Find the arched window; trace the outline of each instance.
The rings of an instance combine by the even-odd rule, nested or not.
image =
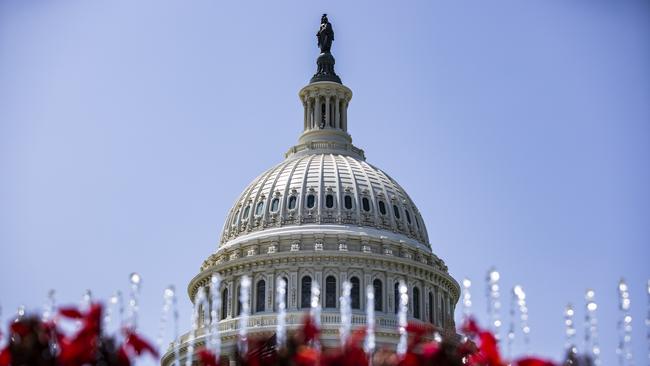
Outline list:
[[[363,197],[362,200],[362,207],[365,212],[369,212],[370,210],[370,202],[368,198],[367,197]]]
[[[312,194],[308,194],[310,195],[307,195],[306,203],[306,207],[311,209],[312,208],[315,206],[315,196]]]
[[[259,202],[256,207],[255,215],[260,216],[262,215],[264,207],[264,202],[262,201],[263,202]]]
[[[326,202],[325,204],[326,208],[333,208],[334,204],[334,198],[332,194],[327,194],[326,197]]]
[[[243,212],[242,219],[244,219],[244,220],[248,219],[248,218],[250,211],[250,205],[246,206]]]
[[[296,205],[296,196],[290,196],[288,202],[288,209],[291,209],[289,210],[295,209]]]
[[[416,214],[415,219],[415,221],[417,229],[419,230],[420,228],[419,223],[419,221]]]
[[[329,276],[326,278],[325,299],[325,308],[336,308],[337,299],[336,282],[336,278],[333,276]]]
[[[411,218],[410,214],[408,210],[405,210],[405,214],[407,221],[410,226],[411,223]]]
[[[221,314],[220,318],[223,319],[221,320],[226,319],[227,315],[228,301],[229,301],[228,294],[228,289],[224,288],[221,295]]]
[[[383,311],[383,285],[381,280],[377,279],[376,278],[373,282],[374,298],[374,310],[377,311]]]
[[[399,311],[400,294],[399,291],[399,283],[397,282],[395,282],[394,289],[394,311],[396,315]]]
[[[359,309],[361,308],[360,301],[360,280],[356,277],[352,277],[350,280],[351,286],[352,284],[350,296],[351,296],[351,308],[354,309]]]
[[[279,207],[279,198],[275,197],[271,202],[271,212],[277,212]]]
[[[414,318],[419,319],[420,319],[421,314],[420,313],[420,292],[419,288],[415,287],[413,289],[413,314]]]
[[[237,300],[236,314],[238,317],[241,313],[242,307],[240,296],[240,286],[237,286],[235,295]]]
[[[393,205],[393,207],[394,215],[396,219],[400,219],[400,211],[398,207],[396,206],[398,205]]]
[[[385,203],[383,201],[379,201],[378,204],[380,213],[383,215],[386,215],[387,213]]]
[[[344,198],[344,207],[349,210],[350,208],[351,210],[353,206],[352,201],[352,197],[349,195],[345,195]]]
[[[255,311],[258,312],[263,312],[265,309],[265,300],[266,288],[265,281],[261,280],[257,282],[256,291],[256,306]]]
[[[434,303],[433,296],[432,292],[429,292],[428,295],[428,310],[429,322],[432,324],[434,324]]]
[[[312,280],[310,276],[304,276],[301,280],[301,308],[310,308],[311,304],[311,292]]]

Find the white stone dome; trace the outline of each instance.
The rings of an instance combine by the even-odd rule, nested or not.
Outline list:
[[[340,344],[339,328],[342,321],[339,300],[345,283],[350,286],[351,322],[356,325],[366,324],[366,302],[362,289],[373,288],[377,346],[395,346],[399,339],[397,312],[401,288],[408,288],[408,321],[428,323],[441,333],[455,337],[454,309],[460,295],[460,286],[449,274],[445,262],[432,252],[424,222],[417,207],[403,188],[385,172],[366,162],[364,151],[352,145],[352,139],[348,132],[347,108],[353,94],[334,72],[334,58],[328,54],[319,56],[317,73],[299,93],[304,110],[303,131],[298,141],[285,155],[285,160],[258,176],[245,188],[228,213],[217,250],[210,254],[188,286],[188,294],[195,303],[197,311],[196,328],[179,339],[177,348],[171,347],[163,358],[162,366],[172,365],[177,354],[183,363],[190,351],[206,344],[215,330],[212,325],[206,327],[204,306],[210,305],[210,321],[217,321],[224,364],[234,364],[240,327],[245,326],[249,337],[269,339],[277,329],[279,308],[286,309],[285,325],[289,332],[300,328],[306,312],[315,304],[320,307],[320,341],[322,346],[331,347]],[[202,303],[197,294],[210,293],[210,304]],[[314,299],[311,288],[320,288],[322,296]],[[218,290],[212,280],[214,273],[221,277]],[[279,283],[285,283],[285,292],[276,292]],[[212,304],[217,293],[221,300]]]
[[[365,229],[387,231],[407,243],[430,250],[426,228],[419,211],[405,190],[393,179],[383,171],[367,163],[363,158],[362,153],[341,151],[329,148],[329,153],[320,149],[306,150],[299,154],[292,154],[286,160],[261,174],[246,187],[229,212],[221,238],[221,247],[227,246],[241,237],[260,231],[295,226],[309,226],[315,224],[322,226],[348,226],[352,229]]]

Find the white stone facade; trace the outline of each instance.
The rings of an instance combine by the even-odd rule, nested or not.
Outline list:
[[[352,94],[348,88],[335,82],[315,82],[299,91],[305,109],[303,131],[298,143],[287,152],[285,160],[257,177],[242,193],[229,212],[218,249],[205,260],[199,274],[189,283],[188,292],[192,299],[200,286],[208,290],[211,273],[219,273],[222,279],[221,288],[224,303],[219,325],[224,355],[233,360],[238,326],[238,284],[243,275],[252,278],[251,311],[249,330],[250,336],[269,337],[275,332],[275,289],[277,278],[287,279],[287,321],[289,329],[297,329],[308,309],[309,282],[317,282],[321,286],[322,323],[322,342],[324,346],[337,345],[340,320],[338,305],[342,282],[351,281],[357,289],[353,299],[353,327],[365,325],[365,288],[372,285],[376,290],[377,341],[379,346],[394,346],[398,339],[395,309],[395,285],[401,281],[407,284],[409,295],[409,316],[410,320],[431,323],[442,333],[454,334],[454,309],[460,294],[459,284],[448,274],[446,264],[432,252],[424,222],[418,209],[405,191],[384,172],[366,162],[363,151],[353,146],[347,130],[347,110]],[[204,344],[208,329],[200,328],[197,334],[195,350]],[[163,358],[162,365],[171,365],[173,354],[170,350]],[[181,355],[185,352],[187,335],[181,338]]]

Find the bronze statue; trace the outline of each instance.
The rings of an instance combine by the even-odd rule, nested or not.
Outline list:
[[[321,23],[318,31],[316,35],[318,40],[318,46],[321,52],[317,59],[317,73],[311,78],[310,83],[326,81],[341,83],[340,77],[335,73],[334,68],[335,60],[330,51],[334,35],[333,29],[331,23],[328,21],[327,14],[323,14],[321,18]]]
[[[327,14],[323,14],[321,18],[321,24],[318,32],[317,33],[318,45],[322,53],[330,53],[331,45],[334,38],[334,34],[332,26],[328,21]]]

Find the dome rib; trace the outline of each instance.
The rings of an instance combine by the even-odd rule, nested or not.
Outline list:
[[[370,180],[363,161],[355,161],[358,165],[360,170],[364,176],[365,180],[367,181],[368,189],[370,193],[370,197],[375,197],[374,190],[371,180]],[[372,209],[372,207],[371,206],[372,213],[373,211],[374,221],[377,222],[378,220],[377,209]]]
[[[356,215],[357,221],[360,225],[361,223],[360,216],[358,192],[358,184],[354,172],[348,159],[343,159],[343,160],[347,167],[350,175],[352,186],[356,188],[353,193],[355,196],[355,202],[357,202],[356,207],[352,208],[356,210]],[[348,192],[342,192],[342,194],[346,194]]]
[[[328,154],[331,158],[332,164],[334,169],[336,173],[335,173],[337,189],[335,197],[336,197],[336,205],[337,217],[341,217],[342,213],[341,204],[341,197],[340,192],[342,192],[342,188],[341,179],[339,171],[338,166],[336,163],[336,156],[332,154]]]

